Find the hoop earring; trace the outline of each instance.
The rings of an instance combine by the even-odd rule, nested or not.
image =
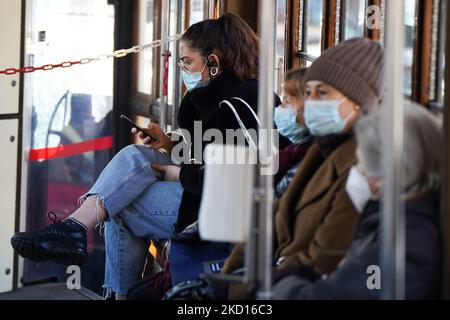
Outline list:
[[[214,77],[215,76],[218,74],[218,68],[216,67],[212,67],[210,70],[210,75]]]

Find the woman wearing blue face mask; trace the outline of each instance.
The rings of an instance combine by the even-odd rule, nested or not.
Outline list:
[[[317,278],[336,269],[338,263],[345,254],[352,241],[359,217],[346,191],[346,181],[351,168],[356,162],[355,148],[356,142],[353,136],[353,127],[364,112],[376,109],[383,94],[384,60],[384,49],[376,42],[361,37],[342,42],[338,45],[325,51],[310,67],[306,75],[306,96],[304,116],[306,125],[313,136],[314,142],[305,155],[297,172],[287,190],[278,203],[275,216],[275,232],[277,243],[273,257],[278,261],[274,276],[276,282],[291,273],[307,273],[309,277]],[[226,263],[224,271],[229,272],[241,266],[243,260],[242,247],[237,247]]]
[[[154,141],[138,133],[145,145],[131,145],[121,150],[112,160],[89,191],[81,199],[82,205],[69,217],[40,230],[16,233],[11,240],[14,249],[23,257],[39,261],[49,260],[64,264],[83,264],[87,257],[86,230],[104,222],[106,255],[104,288],[109,292],[115,292],[118,298],[124,298],[128,290],[141,276],[151,239],[169,239],[172,234],[172,226],[177,222],[177,233],[196,220],[201,199],[203,178],[203,166],[199,164],[184,163],[179,166],[173,165],[170,155],[161,153],[156,150],[165,149],[170,153],[174,147],[172,140],[157,124],[152,123],[147,130]],[[189,132],[192,139],[191,154],[194,158],[198,148],[201,152],[210,141],[203,142],[203,134],[210,129],[216,129],[226,138],[226,130],[241,129],[233,112],[228,108],[219,106],[221,101],[237,97],[247,102],[256,113],[258,90],[258,39],[250,27],[239,16],[229,13],[216,20],[206,20],[191,26],[185,33],[180,42],[180,65],[184,82],[188,91],[182,101],[178,116],[179,127]],[[257,129],[257,121],[247,106],[238,100],[232,100],[236,112],[247,129]],[[280,105],[280,99],[274,94],[274,105]],[[196,121],[200,132],[194,133]]]
[[[239,123],[232,111],[228,108],[220,105],[221,101],[228,100],[233,104],[246,129],[257,129],[257,123],[251,111],[235,97],[242,99],[256,112],[258,92],[259,52],[259,44],[256,35],[246,23],[236,15],[229,13],[216,20],[207,20],[193,25],[183,36],[180,42],[180,67],[184,84],[188,90],[182,102],[179,110],[178,121],[180,127],[189,131],[192,137],[194,136],[194,122],[202,122],[201,134],[210,129],[217,129],[226,137],[226,130],[233,129],[240,129]],[[197,220],[197,216],[201,197],[203,174],[203,165],[197,164],[188,164],[181,167],[180,178],[184,191],[175,231],[179,232]],[[280,105],[280,99],[274,93],[274,105]],[[195,158],[194,152],[196,141],[192,146],[192,154]],[[207,144],[201,142],[201,151]]]
[[[304,105],[306,93],[305,78],[307,68],[291,70],[287,74],[283,86],[283,104],[279,107],[275,109],[274,119],[277,129],[281,135],[289,139],[292,144],[279,151],[279,168],[275,178],[275,196],[280,199],[288,187],[298,169],[301,161],[312,143],[312,138],[305,124],[303,113],[304,113]]]

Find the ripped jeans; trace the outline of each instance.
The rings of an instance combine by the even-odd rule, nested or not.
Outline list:
[[[126,295],[128,288],[141,277],[151,239],[169,239],[172,226],[176,220],[183,190],[180,182],[170,182],[162,181],[162,175],[151,168],[151,164],[172,165],[170,156],[158,152],[141,145],[131,145],[120,151],[106,167],[90,190],[81,199],[85,199],[92,195],[98,195],[98,202],[102,203],[108,214],[108,218],[105,224],[105,245],[106,249],[105,278],[104,288],[109,292],[113,291],[121,295]]]

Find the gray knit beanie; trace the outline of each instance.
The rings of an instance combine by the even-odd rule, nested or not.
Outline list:
[[[384,51],[380,44],[374,41],[364,38],[355,38],[342,42],[336,46],[325,51],[322,54],[311,66],[308,70],[305,81],[322,81],[334,87],[356,103],[364,109],[367,109],[378,104],[383,96],[384,88],[385,60]]]

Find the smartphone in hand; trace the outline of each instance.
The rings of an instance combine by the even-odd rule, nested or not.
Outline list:
[[[156,139],[148,134],[145,129],[139,126],[130,119],[124,115],[121,115],[121,118],[127,121],[131,126],[135,128],[139,131],[143,133],[144,137],[145,138],[149,137],[152,141],[152,142],[156,142]]]

